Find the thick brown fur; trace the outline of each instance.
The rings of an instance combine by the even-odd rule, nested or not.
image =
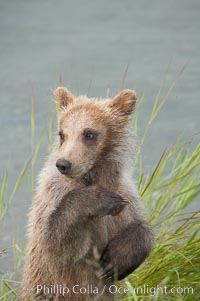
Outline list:
[[[119,281],[139,266],[150,252],[153,243],[152,232],[147,222],[137,189],[132,180],[131,174],[133,143],[131,139],[130,116],[134,109],[136,100],[136,95],[134,91],[128,90],[123,91],[112,99],[99,100],[95,99],[89,99],[85,96],[75,97],[66,88],[58,87],[55,94],[59,107],[59,126],[60,138],[57,137],[52,151],[39,177],[37,189],[29,218],[28,239],[23,276],[19,301],[30,301],[33,295],[36,300],[78,300],[113,300],[113,297],[107,291],[115,276]],[[73,286],[78,285],[87,287],[88,283],[101,289],[105,284],[108,288],[103,295],[95,294],[73,294]],[[63,174],[56,168],[56,161],[61,158],[70,161],[72,166],[70,175]],[[48,287],[59,285],[70,288],[70,292],[64,296],[52,292],[48,294],[43,289],[44,284]],[[89,140],[84,134],[88,128],[96,131]],[[42,286],[38,293],[37,286]]]

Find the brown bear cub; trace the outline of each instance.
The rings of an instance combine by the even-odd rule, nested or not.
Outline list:
[[[121,280],[138,267],[148,255],[152,247],[153,241],[152,232],[147,222],[137,189],[132,181],[131,171],[132,143],[131,139],[130,116],[134,109],[136,101],[136,93],[131,90],[124,90],[112,99],[89,99],[84,96],[75,97],[66,88],[58,87],[55,94],[59,107],[58,135],[52,151],[39,177],[38,186],[30,214],[28,233],[28,243],[26,253],[24,271],[19,300],[23,301],[36,300],[111,300],[115,298],[110,288],[114,280]]]

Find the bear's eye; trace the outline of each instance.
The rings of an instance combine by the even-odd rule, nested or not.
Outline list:
[[[95,140],[97,136],[97,132],[93,130],[89,129],[85,129],[83,133],[84,139],[88,141]]]
[[[88,138],[86,139],[90,140],[94,138],[94,134],[92,133],[93,132],[87,131],[84,136],[86,137],[84,138]]]
[[[59,134],[61,145],[64,141],[65,137],[64,138],[64,133],[61,131],[60,130],[58,134]]]

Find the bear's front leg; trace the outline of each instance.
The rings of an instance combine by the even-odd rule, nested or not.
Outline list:
[[[47,246],[47,250],[53,255],[57,255],[59,259],[64,259],[65,262],[74,262],[79,260],[87,254],[93,245],[92,237],[92,233],[90,226],[94,219],[108,215],[115,216],[121,212],[128,203],[127,201],[117,194],[105,188],[96,186],[90,186],[80,189],[72,190],[62,198],[60,202],[44,221],[44,227],[45,229],[43,238]]]
[[[153,242],[153,238],[152,231],[149,226],[146,222],[139,221],[135,221],[122,230],[119,234],[110,241],[105,249],[102,254],[101,259],[101,264],[103,268],[103,272],[101,273],[100,278],[109,278],[111,277],[115,280],[120,280],[124,278],[133,271],[143,262],[150,252],[152,247]]]

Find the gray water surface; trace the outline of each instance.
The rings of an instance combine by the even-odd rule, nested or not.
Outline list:
[[[26,160],[30,158],[31,150],[31,136],[30,117],[32,96],[34,97],[36,109],[36,138],[48,121],[51,105],[52,91],[59,83],[59,79],[76,94],[84,94],[88,92],[92,96],[105,96],[107,87],[113,96],[122,87],[135,89],[140,96],[145,90],[145,102],[142,108],[139,136],[148,121],[151,110],[162,80],[167,72],[166,89],[176,77],[184,66],[184,71],[179,77],[166,105],[155,122],[149,134],[144,149],[145,169],[151,172],[155,163],[165,148],[174,142],[178,134],[183,132],[185,136],[189,136],[199,131],[199,107],[200,58],[199,54],[200,44],[200,1],[196,0],[150,1],[146,0],[108,1],[104,0],[98,1],[52,1],[0,0],[0,7],[0,167],[0,179],[2,181],[5,167],[9,165],[9,183],[8,192],[10,192]],[[21,247],[24,240],[25,227],[27,220],[26,216],[31,200],[29,185],[27,178],[13,201],[12,205],[3,225],[1,225],[0,248],[8,248],[9,252],[4,258],[0,269],[5,271],[12,270],[11,249],[12,239],[14,234]],[[40,169],[47,152],[47,129],[36,165],[36,175]],[[127,66],[129,71],[125,77]]]

